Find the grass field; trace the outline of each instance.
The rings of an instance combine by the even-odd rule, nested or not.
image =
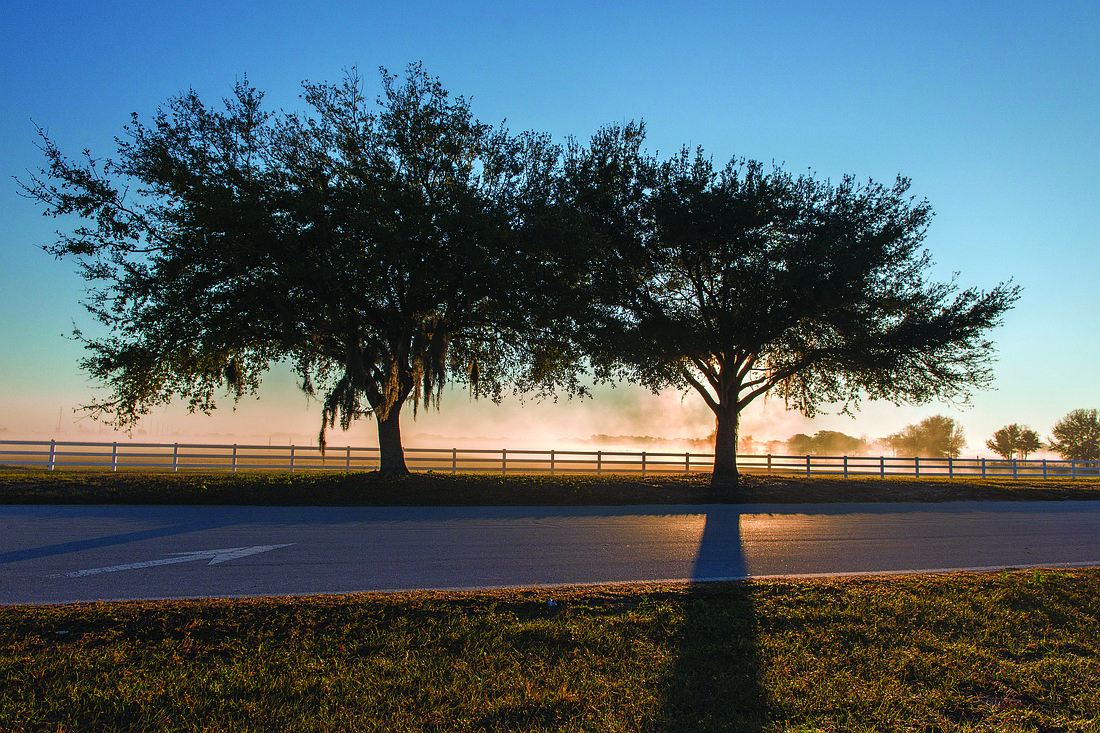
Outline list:
[[[826,580],[485,592],[457,594],[428,593],[220,601],[155,602],[0,608],[0,730],[13,731],[603,731],[1100,731],[1100,570]]]
[[[1100,500],[1100,479],[863,478],[811,477],[745,474],[736,489],[712,489],[709,474],[652,476],[514,475],[419,473],[389,480],[373,472],[331,473],[158,473],[0,468],[0,504],[166,504],[452,506],[522,505],[533,506],[737,503],[934,502],[969,500]]]
[[[0,607],[0,732],[53,731],[883,731],[1100,731],[1100,569],[870,578],[405,594]],[[424,505],[512,505],[1099,499],[1097,481],[853,479],[747,476],[737,491],[711,489],[706,477],[547,477],[419,474],[393,481],[370,474],[251,474],[184,475],[0,469],[0,503],[49,503]]]

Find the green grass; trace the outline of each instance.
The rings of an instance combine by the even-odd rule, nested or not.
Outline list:
[[[1100,730],[1100,570],[1081,570],[798,581],[512,591],[126,603],[0,608],[0,731],[256,730],[347,731],[1058,731]]]
[[[651,476],[533,475],[452,474],[427,472],[399,478],[384,478],[373,472],[345,473],[224,473],[208,474],[125,471],[117,473],[100,471],[0,468],[0,504],[169,504],[438,506],[515,505],[542,506],[732,503],[927,502],[970,500],[1100,500],[1100,480],[1092,479],[855,478],[812,477],[746,474],[737,488],[712,489],[709,474]]]

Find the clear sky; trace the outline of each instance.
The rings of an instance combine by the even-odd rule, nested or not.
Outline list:
[[[960,285],[988,287],[1011,278],[1024,289],[1022,299],[994,335],[999,355],[995,390],[975,394],[970,407],[866,405],[856,420],[832,414],[805,421],[774,402],[751,409],[741,431],[768,440],[827,428],[877,438],[936,412],[954,417],[967,429],[968,455],[984,453],[984,440],[1006,422],[1028,423],[1046,437],[1055,421],[1076,407],[1100,407],[1097,282],[1100,275],[1100,5],[1094,2],[611,3],[379,2],[35,2],[8,0],[0,11],[0,173],[0,426],[3,439],[100,430],[71,411],[94,393],[77,365],[82,349],[65,336],[92,323],[79,304],[84,285],[69,263],[57,262],[36,247],[51,243],[58,225],[17,194],[13,178],[41,165],[32,120],[46,128],[63,150],[107,156],[132,111],[147,119],[167,99],[192,87],[210,104],[226,95],[243,74],[278,108],[300,110],[300,81],[336,80],[353,64],[371,84],[380,65],[396,72],[418,60],[453,93],[465,95],[481,120],[585,139],[604,123],[645,119],[650,150],[670,155],[684,145],[702,146],[719,161],[743,155],[835,180],[846,173],[889,183],[898,173],[911,178],[915,195],[928,198],[937,212],[927,242],[941,280],[958,271]],[[406,444],[429,440],[418,435],[485,437],[489,447],[554,447],[555,441],[598,433],[703,438],[714,421],[699,399],[622,387],[583,403],[473,403],[463,393],[446,394],[440,411],[405,418]],[[255,401],[199,419],[176,409],[152,414],[141,427],[147,437],[220,433],[226,441],[315,435],[320,409],[295,390],[287,373],[277,370]],[[346,439],[358,445],[375,444],[374,425],[364,421]]]

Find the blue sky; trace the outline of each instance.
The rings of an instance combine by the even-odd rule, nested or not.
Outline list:
[[[243,74],[278,108],[298,110],[300,81],[336,80],[353,64],[372,85],[379,65],[397,71],[418,60],[453,93],[465,95],[481,120],[584,139],[605,123],[645,119],[650,150],[670,155],[684,145],[701,145],[719,161],[743,155],[836,179],[846,173],[887,182],[899,173],[911,178],[915,195],[929,198],[937,213],[927,240],[940,279],[958,271],[961,285],[989,287],[1010,278],[1023,287],[1023,297],[994,336],[999,351],[996,390],[975,394],[971,407],[865,405],[858,419],[829,415],[805,422],[773,402],[750,411],[743,432],[774,439],[825,428],[878,437],[938,411],[960,420],[976,455],[993,430],[1009,422],[1027,423],[1046,436],[1057,419],[1076,407],[1099,407],[1096,280],[1100,272],[1100,146],[1096,143],[1100,104],[1100,8],[1094,2],[848,3],[578,3],[190,3],[62,2],[42,4],[8,0],[0,14],[5,50],[0,65],[0,271],[0,430],[5,438],[98,428],[70,412],[94,393],[77,366],[81,349],[64,336],[90,320],[78,305],[83,286],[70,267],[39,251],[58,226],[17,195],[13,177],[41,164],[32,120],[46,128],[64,150],[109,155],[131,111],[147,118],[168,98],[192,87],[210,103],[226,95]],[[702,438],[714,421],[697,399],[619,388],[587,403],[490,405],[447,394],[440,412],[406,419],[405,434],[477,435],[538,444],[603,432]],[[203,420],[174,409],[148,418],[146,434],[315,434],[319,412],[278,371],[256,401]],[[374,442],[373,424],[356,425],[349,439],[358,445]]]

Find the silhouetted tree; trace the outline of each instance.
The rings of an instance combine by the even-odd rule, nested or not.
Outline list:
[[[994,432],[992,439],[986,441],[986,446],[1007,461],[1015,456],[1025,460],[1028,455],[1042,448],[1042,444],[1037,433],[1028,426],[1021,426],[1015,423],[1004,427]]]
[[[1078,409],[1070,412],[1055,424],[1049,446],[1051,450],[1058,452],[1066,460],[1100,460],[1100,420],[1097,409]]]
[[[787,441],[788,451],[793,455],[823,455],[827,456],[850,455],[863,452],[866,448],[866,441],[837,431],[819,431],[812,437],[801,433],[793,436]]]
[[[895,455],[938,458],[958,457],[966,444],[963,428],[957,424],[953,418],[940,415],[934,415],[923,420],[917,425],[911,424],[901,431],[883,439],[883,443],[895,451]]]
[[[153,406],[183,397],[194,411],[215,409],[215,392],[228,388],[236,398],[256,390],[267,367],[282,360],[293,361],[306,392],[323,389],[321,447],[327,427],[371,414],[377,421],[383,473],[405,473],[398,415],[408,399],[425,407],[435,404],[448,377],[467,383],[475,394],[499,398],[505,384],[551,389],[577,380],[554,366],[561,357],[560,340],[548,337],[554,319],[544,311],[559,278],[569,279],[555,250],[562,216],[553,210],[562,152],[541,135],[516,135],[477,122],[463,97],[452,97],[417,65],[410,65],[404,83],[382,70],[382,96],[368,101],[354,72],[337,84],[304,84],[305,114],[273,114],[262,109],[262,94],[242,81],[221,110],[206,107],[193,91],[171,100],[147,125],[135,116],[118,143],[117,159],[71,161],[42,133],[48,168],[22,186],[54,216],[75,214],[87,221],[48,249],[59,257],[76,257],[90,286],[89,310],[110,330],[107,336],[83,338],[90,353],[82,367],[112,390],[110,396],[87,407],[124,428],[133,424]]]
[[[787,451],[793,455],[800,455],[815,454],[813,438],[807,434],[799,433],[792,436],[786,441]]]
[[[823,403],[841,402],[845,412],[864,398],[920,403],[935,398],[966,400],[970,388],[989,385],[993,353],[987,335],[1018,296],[1018,288],[1002,283],[988,292],[925,280],[931,261],[922,245],[932,213],[929,203],[908,197],[909,182],[900,178],[890,187],[845,177],[838,185],[738,160],[717,171],[701,152],[660,163],[636,154],[638,140],[621,138],[615,155],[590,155],[588,179],[602,182],[607,229],[620,228],[599,251],[604,263],[595,269],[603,305],[594,313],[588,344],[598,373],[623,377],[656,391],[669,387],[695,389],[716,416],[715,482],[737,480],[736,446],[740,412],[756,398],[771,393],[811,417]]]

